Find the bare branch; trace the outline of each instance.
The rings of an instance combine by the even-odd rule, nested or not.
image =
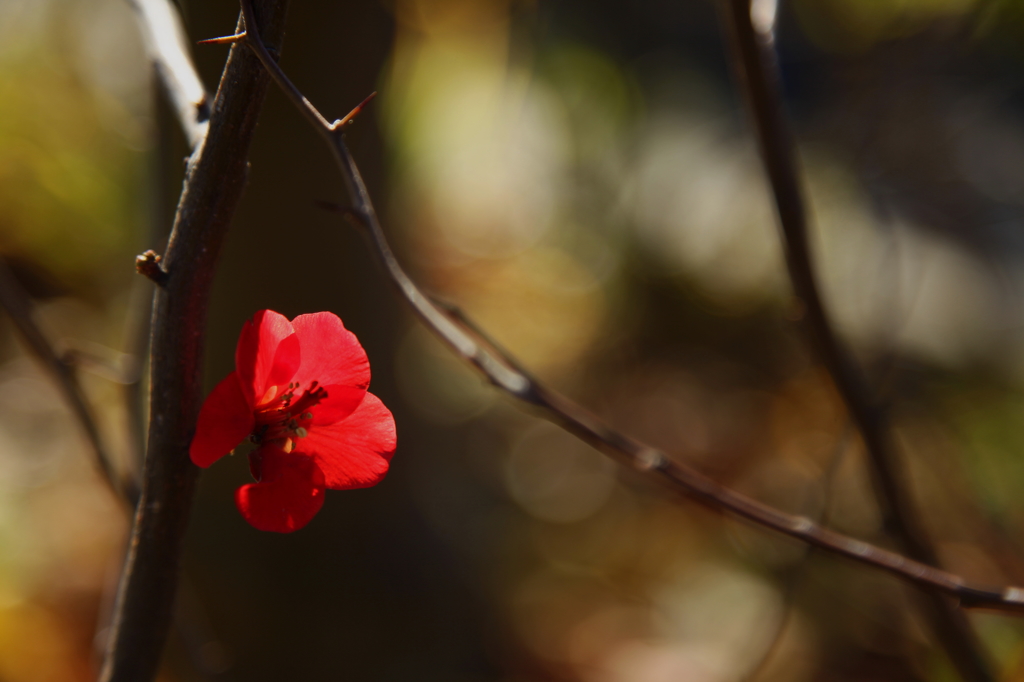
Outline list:
[[[91,448],[95,465],[115,495],[133,507],[138,497],[137,485],[129,478],[117,473],[73,367],[62,359],[34,319],[34,303],[11,272],[6,263],[0,258],[0,304],[8,314],[29,349],[43,365],[59,388],[68,406],[84,431]]]
[[[752,20],[750,0],[722,0],[723,15],[732,39],[732,51],[739,82],[753,121],[763,161],[773,192],[785,245],[789,273],[796,295],[805,305],[805,319],[818,353],[822,359],[861,434],[872,465],[873,478],[886,527],[908,554],[921,563],[938,565],[936,552],[928,540],[905,490],[905,476],[889,427],[889,418],[883,406],[876,401],[849,352],[838,339],[824,306],[816,283],[808,237],[808,220],[803,199],[792,138],[782,110],[777,62],[772,43],[772,20],[760,21],[756,29]],[[927,606],[934,631],[964,678],[978,681],[993,680],[990,666],[964,614],[947,601],[936,596]]]
[[[207,133],[210,114],[209,97],[190,56],[187,35],[173,0],[127,0],[137,12],[140,28],[144,36],[148,52],[163,91],[173,108],[177,119],[193,152],[202,144]],[[143,293],[136,284],[132,295],[133,303],[126,324],[126,341],[143,366],[149,349],[152,298],[148,289]],[[126,384],[125,399],[137,462],[140,467],[145,449],[144,403],[141,380]],[[161,257],[149,249],[136,259],[136,270],[160,286],[166,281],[166,274],[160,265]],[[151,224],[148,237],[153,242],[167,238],[162,212]],[[158,157],[163,158],[167,152],[167,144],[161,135],[160,153]]]
[[[252,14],[251,0],[241,0],[247,30],[244,42],[250,46],[284,92],[322,134],[338,162],[353,207],[343,211],[362,225],[391,282],[423,323],[459,357],[482,372],[491,383],[508,394],[538,409],[544,417],[559,425],[617,461],[683,495],[714,510],[729,513],[821,549],[893,575],[923,589],[953,597],[964,606],[1024,613],[1024,589],[1015,587],[986,588],[968,584],[963,578],[820,526],[808,518],[783,512],[725,487],[686,465],[674,462],[659,451],[627,435],[611,429],[581,407],[543,386],[519,367],[518,362],[498,349],[497,345],[462,325],[462,315],[452,308],[443,310],[421,291],[401,267],[390,248],[357,167],[346,146],[341,128],[329,123],[295,87],[265,49]]]
[[[210,113],[209,98],[190,57],[187,39],[180,17],[171,0],[128,0],[138,15],[146,41],[147,49],[166,92],[173,104],[190,146],[194,149],[206,135]]]
[[[107,651],[100,679],[104,682],[146,682],[154,677],[172,616],[181,549],[198,471],[189,459],[188,450],[202,398],[201,368],[209,293],[217,257],[246,183],[248,151],[270,79],[248,49],[235,45],[231,49],[212,108],[207,134],[190,159],[172,233],[162,264],[167,274],[165,283],[156,291],[152,334],[149,433],[140,500],[135,517],[129,550],[119,589]],[[277,42],[283,35],[286,0],[261,0],[258,6],[269,36]]]

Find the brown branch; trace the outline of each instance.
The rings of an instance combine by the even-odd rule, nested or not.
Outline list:
[[[137,13],[139,23],[160,87],[171,105],[192,152],[204,141],[210,115],[209,96],[190,56],[187,35],[173,0],[127,0]],[[149,350],[152,297],[148,289],[143,291],[137,282],[132,293],[132,304],[125,327],[126,344],[136,357],[141,369]],[[141,468],[145,447],[144,400],[141,380],[126,384],[124,395],[133,447],[137,454],[136,460]],[[149,249],[136,260],[137,270],[159,286],[163,284],[166,274],[160,265],[161,257]],[[148,238],[151,242],[162,241],[167,237],[164,210],[157,210],[157,216],[151,220]],[[168,152],[168,141],[161,133],[157,158],[162,161]],[[159,127],[163,127],[163,113],[158,110]]]
[[[95,465],[103,478],[117,497],[133,507],[139,495],[135,482],[117,472],[73,367],[61,357],[34,319],[34,305],[28,294],[14,276],[5,262],[0,258],[0,304],[8,314],[32,354],[40,361],[59,389],[65,401],[83,430],[91,448]]]
[[[821,549],[893,575],[923,589],[953,597],[964,606],[1024,613],[1024,589],[1015,587],[986,588],[968,584],[963,578],[825,528],[805,517],[788,514],[725,487],[686,465],[671,461],[663,453],[603,424],[587,411],[539,383],[489,341],[453,320],[458,314],[440,309],[422,292],[400,266],[388,244],[360,174],[345,144],[340,122],[328,123],[287,77],[264,47],[252,15],[251,0],[240,0],[248,31],[244,39],[285,93],[324,137],[339,164],[353,207],[345,212],[363,226],[390,280],[423,323],[458,356],[481,371],[491,383],[512,396],[537,408],[544,416],[574,434],[608,456],[675,491],[714,510],[729,513]]]
[[[722,0],[723,16],[731,40],[732,54],[740,86],[755,128],[762,158],[773,192],[785,246],[789,274],[797,297],[804,303],[806,323],[817,351],[833,380],[862,436],[871,464],[878,500],[886,527],[911,558],[923,563],[937,565],[937,556],[925,533],[905,490],[905,477],[889,425],[888,414],[873,396],[850,353],[838,339],[821,299],[813,268],[808,236],[808,220],[802,193],[792,137],[784,116],[779,88],[779,76],[770,23],[754,28],[750,0]],[[933,595],[926,606],[933,630],[963,677],[968,680],[980,682],[994,679],[989,664],[965,615],[946,599]]]
[[[210,116],[209,98],[189,55],[187,38],[178,13],[171,0],[128,0],[138,15],[150,57],[164,87],[165,92],[173,104],[190,146],[194,149],[205,137]]]
[[[154,677],[173,613],[182,539],[186,527],[198,469],[189,460],[188,449],[202,397],[201,367],[209,291],[219,250],[246,183],[248,151],[270,79],[248,49],[235,45],[230,52],[211,112],[207,133],[190,160],[171,236],[162,264],[168,278],[156,292],[152,334],[149,431],[140,502],[136,513],[129,550],[119,589],[107,651],[100,678],[104,682],[146,682]],[[260,0],[258,8],[271,41],[279,42],[283,35],[286,0]]]

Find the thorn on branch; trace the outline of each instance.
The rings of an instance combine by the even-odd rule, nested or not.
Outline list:
[[[333,131],[337,131],[354,122],[355,117],[376,97],[377,93],[375,90],[354,108],[343,118],[335,121],[329,128]]]
[[[224,44],[232,44],[246,38],[246,32],[243,31],[237,34],[206,39],[197,41],[197,45]]]
[[[162,257],[152,250],[148,250],[136,257],[135,265],[138,273],[144,275],[159,286],[163,287],[167,282],[169,275],[160,264]]]

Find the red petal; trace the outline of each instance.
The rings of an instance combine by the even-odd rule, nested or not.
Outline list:
[[[251,525],[259,530],[283,533],[293,532],[303,527],[318,513],[324,502],[324,475],[311,457],[299,452],[286,453],[272,446],[262,447],[262,482],[241,486],[235,493],[236,505],[242,515]]]
[[[347,417],[360,403],[370,382],[370,371],[369,362],[365,352],[354,334],[345,328],[340,318],[328,311],[298,316],[291,323],[301,344],[301,364],[292,379],[307,388],[312,381],[316,381],[327,390],[328,397],[313,410],[315,423],[329,424]]]
[[[396,448],[395,422],[391,413],[375,395],[367,393],[358,407],[347,419],[332,425],[311,427],[308,437],[299,440],[297,447],[312,455],[323,472],[329,489],[347,489],[369,487],[381,481],[388,470],[390,460]]]
[[[291,325],[285,317],[273,311],[263,310],[255,314],[252,320],[246,322],[240,335],[235,354],[236,369],[243,392],[250,407],[256,407],[270,387],[287,384],[293,377],[300,364],[300,344]]]
[[[229,452],[249,435],[255,426],[254,416],[243,395],[236,371],[232,372],[213,389],[202,406],[199,415],[195,432],[190,447],[190,458],[197,465],[205,468]]]

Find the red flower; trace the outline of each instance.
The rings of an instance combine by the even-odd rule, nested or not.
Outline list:
[[[249,455],[250,469],[257,483],[245,485],[236,490],[235,502],[244,519],[259,530],[290,533],[306,525],[322,507],[325,489],[349,489],[373,486],[385,477],[396,443],[394,417],[378,398],[366,391],[370,380],[369,360],[354,334],[344,328],[340,318],[329,312],[302,315],[289,322],[283,315],[265,309],[244,325],[235,352],[236,369],[215,387],[201,408],[189,455],[194,463],[205,469],[248,437],[258,447]]]

